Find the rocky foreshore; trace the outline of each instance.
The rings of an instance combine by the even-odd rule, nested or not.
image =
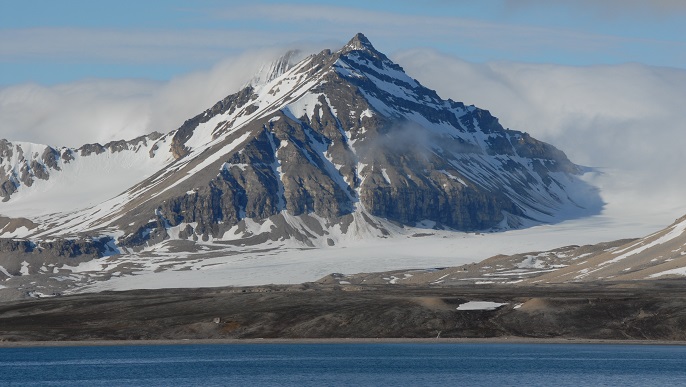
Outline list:
[[[160,341],[255,339],[410,339],[442,340],[457,339],[519,340],[542,339],[565,342],[606,340],[686,342],[686,287],[675,281],[653,281],[648,283],[623,283],[525,287],[499,286],[425,287],[388,285],[378,286],[354,286],[311,284],[288,286],[273,285],[260,287],[144,290],[63,296],[45,299],[14,301],[0,304],[0,340],[6,344],[16,342],[117,342],[147,340]]]

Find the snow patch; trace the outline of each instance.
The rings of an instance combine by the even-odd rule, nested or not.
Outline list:
[[[381,171],[383,176],[385,180],[388,184],[391,184],[391,181],[389,176],[387,172],[385,171],[387,170],[386,168],[382,168]]]
[[[500,307],[509,304],[507,303],[501,303],[486,301],[469,301],[458,306],[456,310],[462,311],[485,310],[494,310]]]
[[[2,266],[0,266],[0,272],[7,276],[9,278],[14,277]]]
[[[686,276],[686,267],[681,267],[679,268],[673,269],[653,274],[648,277],[649,279],[654,278],[656,278],[669,275],[673,275]]]
[[[673,239],[678,237],[683,234],[686,229],[686,221],[684,221],[671,227],[671,230],[664,235],[656,239],[651,242],[629,251],[611,260],[601,263],[600,266],[603,266],[620,261],[630,256],[638,254],[653,247],[663,244]]]
[[[31,274],[29,272],[29,264],[27,261],[23,261],[21,265],[20,273],[22,276]]]

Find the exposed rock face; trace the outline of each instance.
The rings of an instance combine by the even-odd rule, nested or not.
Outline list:
[[[218,115],[226,113],[233,114],[238,107],[244,106],[255,97],[253,91],[252,87],[247,87],[239,92],[229,96],[218,102],[211,108],[207,110],[203,113],[185,121],[184,123],[175,133],[172,140],[172,151],[176,159],[186,156],[189,150],[184,145],[193,135],[194,129],[199,125],[207,122]],[[213,137],[217,135],[216,131],[224,122],[220,122],[212,133]]]
[[[107,249],[106,246],[113,241],[111,238],[106,237],[98,239],[83,239],[79,240],[57,239],[49,241],[43,241],[36,243],[24,240],[6,239],[0,238],[0,253],[25,253],[44,254],[62,257],[73,257],[85,254],[97,257],[102,256]]]
[[[20,276],[26,274],[38,274],[46,264],[60,264],[69,263],[74,264],[83,261],[101,257],[111,251],[109,246],[113,245],[113,238],[106,237],[97,239],[85,238],[77,240],[61,239],[35,242],[27,240],[5,239],[0,237],[0,275],[0,279],[5,279],[9,276]]]

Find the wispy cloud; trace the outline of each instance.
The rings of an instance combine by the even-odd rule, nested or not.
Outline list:
[[[597,16],[626,15],[631,15],[644,17],[647,15],[660,16],[671,15],[675,12],[682,13],[686,13],[686,3],[682,0],[653,0],[649,1],[643,0],[505,0],[506,6],[512,9],[529,9],[532,7],[541,7],[564,6],[585,11],[590,11]]]
[[[209,70],[192,73],[164,82],[156,82],[141,80],[111,80],[95,79],[51,86],[43,86],[35,84],[25,84],[0,88],[0,136],[11,140],[44,143],[56,146],[79,146],[86,143],[128,139],[154,131],[168,132],[180,126],[184,121],[210,107],[217,101],[236,91],[251,79],[262,64],[273,60],[283,53],[282,49],[264,49],[251,51],[225,59]]]
[[[609,35],[568,28],[497,22],[459,17],[448,14],[443,16],[417,15],[340,6],[307,4],[258,4],[204,10],[205,16],[211,20],[213,28],[170,29],[50,28],[0,29],[0,63],[17,62],[28,60],[52,60],[72,63],[89,62],[126,64],[155,63],[191,63],[200,64],[215,63],[228,54],[256,47],[271,47],[316,39],[320,42],[340,43],[357,32],[364,32],[373,38],[376,44],[389,51],[418,47],[442,47],[462,52],[478,60],[493,58],[509,58],[523,61],[527,55],[539,60],[563,55],[594,58],[589,54],[602,55],[612,51],[620,60],[639,61],[636,52],[656,53],[643,58],[658,57],[657,52],[669,52],[674,61],[685,61],[686,43],[678,40],[665,40]]]
[[[108,63],[161,63],[170,61],[191,62],[217,62],[229,54],[255,47],[264,47],[282,45],[298,40],[301,35],[288,33],[276,34],[265,31],[254,31],[225,29],[219,30],[146,30],[83,28],[31,28],[29,29],[0,29],[0,62],[6,62],[45,58],[76,63],[83,61],[98,61]]]
[[[399,40],[409,37],[416,39],[439,40],[450,39],[457,44],[456,38],[475,39],[481,43],[497,44],[497,40],[510,42],[516,40],[522,45],[531,46],[555,43],[569,43],[578,46],[579,40],[590,41],[595,46],[617,42],[618,37],[586,33],[567,29],[500,23],[450,16],[411,15],[386,11],[373,11],[347,7],[326,5],[272,4],[266,5],[262,4],[212,11],[212,17],[235,21],[243,19],[249,14],[251,18],[277,23],[286,23],[299,24],[311,32],[312,22],[316,25],[326,25],[327,29],[340,37],[340,30],[349,31],[360,29],[380,37],[391,37]],[[325,29],[322,33],[329,33]]]

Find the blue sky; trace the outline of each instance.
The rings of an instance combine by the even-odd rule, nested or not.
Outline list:
[[[0,0],[0,87],[30,82],[49,85],[87,78],[137,78],[165,80],[190,72],[209,68],[224,58],[255,47],[268,47],[308,43],[334,48],[348,40],[355,32],[364,32],[378,48],[389,54],[413,48],[429,48],[473,62],[506,61],[576,65],[618,64],[632,62],[686,69],[686,2],[679,0],[519,0],[339,1],[243,1],[121,0],[117,1],[53,0],[16,1]]]

